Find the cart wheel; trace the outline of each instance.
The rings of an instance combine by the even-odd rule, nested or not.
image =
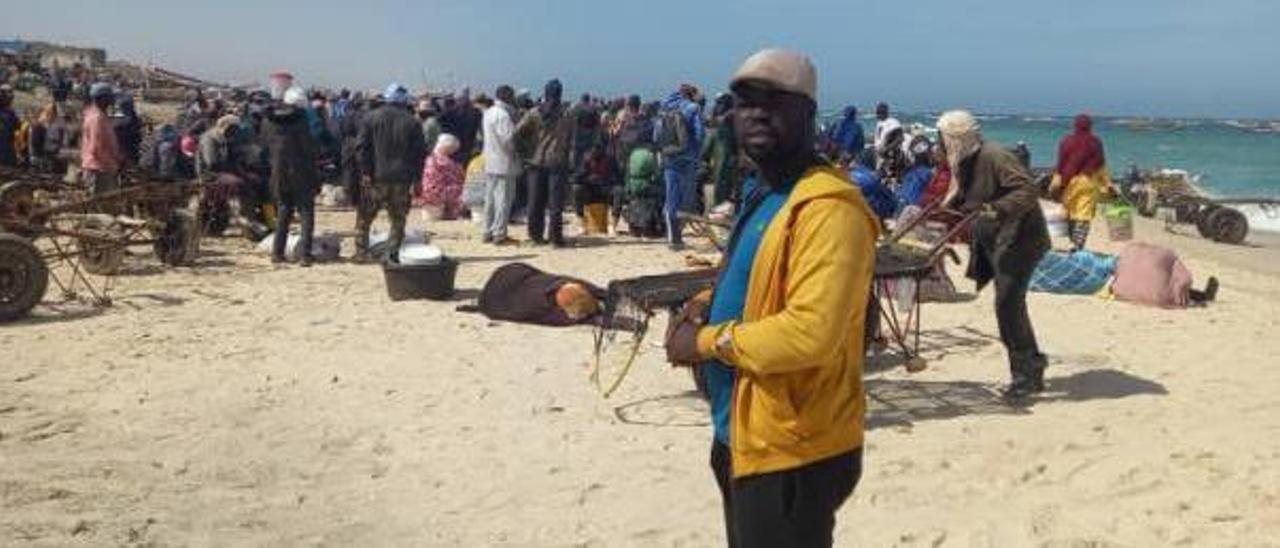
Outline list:
[[[81,264],[87,273],[105,276],[115,274],[123,264],[124,250],[122,246],[113,244],[91,242],[80,238],[77,242],[81,259]],[[110,229],[108,222],[90,217],[82,222],[79,228],[85,232],[95,234],[103,238],[117,238],[122,237]]]
[[[1211,204],[1202,209],[1197,215],[1196,224],[1199,234],[1206,239],[1213,239],[1212,225],[1210,223],[1211,216],[1222,208],[1219,206]]]
[[[1221,207],[1211,216],[1208,223],[1212,232],[1212,239],[1217,242],[1237,245],[1243,242],[1248,232],[1248,220],[1244,214],[1235,209],[1227,207]]]
[[[907,371],[911,373],[917,373],[927,369],[927,361],[919,356],[914,356],[907,361],[905,366]]]
[[[16,219],[23,224],[7,225],[2,229],[26,238],[31,238],[36,234],[31,228],[42,224],[41,220],[33,218],[36,207],[33,185],[20,181],[13,181],[0,185],[0,218]]]
[[[1199,203],[1196,199],[1188,197],[1180,197],[1173,201],[1172,205],[1175,211],[1176,219],[1176,223],[1190,223],[1195,221],[1196,213],[1200,207]]]
[[[154,243],[153,249],[158,259],[163,263],[170,266],[179,266],[192,264],[198,255],[201,232],[194,215],[188,211],[182,210],[176,210],[171,212],[164,227]]]
[[[47,288],[49,274],[45,263],[38,250],[29,240],[13,234],[0,233],[0,322],[15,320],[24,316],[43,299]]]

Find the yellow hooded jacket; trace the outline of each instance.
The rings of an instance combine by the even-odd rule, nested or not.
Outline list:
[[[862,386],[865,314],[873,277],[878,221],[844,173],[831,167],[811,168],[800,178],[784,206],[766,230],[752,266],[742,320],[704,327],[698,334],[698,353],[736,367],[736,379],[731,410],[730,443],[734,478],[796,468],[857,449],[862,446],[865,400]]]

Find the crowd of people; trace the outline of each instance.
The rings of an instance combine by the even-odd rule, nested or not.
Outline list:
[[[305,92],[286,71],[271,75],[269,88],[228,101],[199,97],[173,122],[145,132],[130,99],[103,82],[90,86],[77,113],[59,96],[32,121],[20,121],[10,109],[12,94],[0,89],[0,163],[57,172],[70,166],[93,193],[119,188],[122,170],[143,169],[157,177],[198,178],[223,192],[205,193],[206,218],[235,197],[242,225],[274,228],[273,261],[285,261],[286,240],[294,215],[301,221],[299,263],[309,265],[316,201],[323,180],[336,179],[356,206],[356,261],[372,261],[369,227],[383,209],[391,224],[384,261],[397,262],[410,209],[418,206],[428,222],[472,215],[484,242],[498,247],[518,244],[510,225],[523,221],[530,245],[568,246],[564,214],[580,216],[584,234],[615,232],[623,220],[634,237],[664,238],[671,249],[681,249],[685,215],[705,215],[723,207],[736,217],[715,291],[688,303],[671,324],[665,346],[671,363],[699,368],[706,382],[714,427],[710,461],[722,493],[727,533],[732,546],[831,545],[835,512],[856,486],[861,470],[864,336],[877,238],[889,219],[938,203],[971,218],[969,278],[995,287],[995,314],[1012,377],[1005,395],[1018,400],[1043,390],[1046,362],[1031,324],[1025,299],[1033,269],[1049,248],[1048,233],[1025,154],[984,139],[978,119],[966,111],[950,111],[938,118],[936,141],[919,125],[904,127],[881,102],[869,145],[855,106],[827,129],[817,123],[817,71],[806,56],[768,49],[746,60],[731,83],[732,94],[718,95],[707,110],[706,96],[696,85],[682,84],[660,101],[647,103],[637,95],[609,101],[585,94],[570,105],[559,80],[547,81],[539,98],[504,84],[488,95],[415,96],[395,82],[378,94]],[[1061,144],[1052,191],[1069,204],[1073,246],[1083,249],[1096,200],[1110,188],[1101,144],[1084,115]]]
[[[236,220],[258,238],[288,225],[286,211],[301,216],[304,236],[309,242],[315,203],[300,203],[295,194],[317,193],[323,183],[339,183],[358,212],[356,260],[369,260],[366,236],[375,214],[385,209],[392,223],[392,242],[401,241],[409,210],[419,207],[425,220],[477,219],[484,242],[500,246],[519,244],[510,225],[525,223],[527,243],[565,247],[565,212],[579,216],[584,234],[615,233],[624,225],[634,237],[665,238],[671,249],[683,248],[683,218],[741,206],[743,180],[756,168],[741,152],[732,118],[735,95],[721,93],[710,104],[700,88],[684,83],[660,101],[645,102],[637,95],[609,100],[586,94],[570,104],[558,79],[547,82],[540,98],[503,84],[490,96],[468,92],[413,97],[405,87],[394,84],[380,94],[304,91],[284,72],[272,75],[270,89],[215,98],[198,97],[171,122],[151,127],[138,116],[132,98],[100,82],[80,89],[84,108],[69,99],[73,89],[51,86],[51,102],[22,118],[11,108],[12,92],[0,88],[0,165],[26,165],[51,172],[80,171],[82,180],[103,191],[118,184],[119,172],[138,169],[160,178],[194,178],[222,184],[201,203],[201,223],[215,232]],[[869,136],[853,104],[817,135],[816,150],[848,173],[879,218],[887,220],[940,201],[952,181],[942,147],[921,124],[903,125],[885,103],[878,103]],[[1060,148],[1052,194],[1068,206],[1072,244],[1082,250],[1099,197],[1111,191],[1101,147],[1084,116]],[[306,146],[281,136],[282,125],[306,127]],[[1029,151],[1020,143],[1013,153],[1029,168]],[[103,137],[109,125],[115,139]]]

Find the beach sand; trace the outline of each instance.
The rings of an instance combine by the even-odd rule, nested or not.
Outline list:
[[[617,394],[605,401],[586,378],[592,331],[514,325],[454,311],[457,302],[389,302],[378,267],[343,264],[276,268],[240,239],[207,240],[197,268],[162,269],[139,249],[113,290],[114,306],[103,310],[51,299],[29,319],[0,327],[0,545],[264,546],[289,545],[380,546],[465,545],[714,546],[723,544],[720,499],[707,465],[710,436],[705,405],[691,394],[690,376],[663,363],[661,349],[649,344]],[[1051,356],[1048,392],[1030,409],[1009,408],[995,394],[1008,375],[987,291],[966,303],[926,305],[923,317],[927,371],[908,375],[891,354],[868,364],[869,423],[863,480],[838,517],[838,546],[1280,546],[1280,336],[1280,254],[1272,247],[1221,247],[1192,236],[1171,235],[1144,219],[1137,235],[1178,248],[1200,284],[1211,273],[1223,280],[1218,302],[1205,309],[1157,310],[1096,298],[1033,294],[1029,303],[1042,346]],[[431,224],[438,244],[462,261],[457,286],[471,296],[497,265],[517,260],[596,281],[682,269],[685,259],[657,244],[624,239],[574,250],[483,247],[472,224],[461,222]],[[319,226],[349,230],[351,213],[325,213]],[[1101,226],[1093,242],[1111,249]],[[650,333],[657,342],[664,319]]]

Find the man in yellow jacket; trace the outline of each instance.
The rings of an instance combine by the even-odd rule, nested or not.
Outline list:
[[[835,512],[852,492],[861,475],[865,401],[862,386],[865,314],[873,275],[878,222],[845,174],[823,163],[814,152],[816,129],[816,71],[807,57],[793,52],[767,49],[748,58],[730,84],[737,98],[735,122],[740,145],[760,171],[745,184],[743,205],[726,254],[723,271],[710,302],[694,301],[675,318],[668,332],[667,353],[673,363],[698,366],[707,382],[715,430],[711,461],[723,497],[727,534],[730,546],[831,546]]]

